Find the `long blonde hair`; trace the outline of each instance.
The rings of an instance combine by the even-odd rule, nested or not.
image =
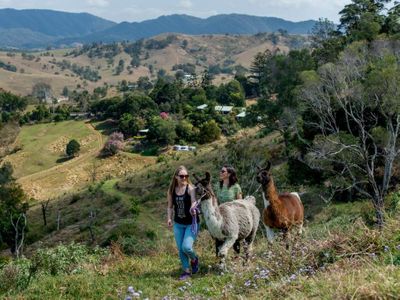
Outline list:
[[[182,165],[176,169],[174,173],[168,189],[168,192],[170,196],[172,196],[177,185],[177,181],[176,177],[179,173],[179,172],[183,170],[187,172],[188,174],[188,171],[186,167]],[[188,183],[190,187],[192,184],[189,178],[187,178],[187,183]]]

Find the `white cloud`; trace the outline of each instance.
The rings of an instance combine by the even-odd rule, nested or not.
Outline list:
[[[11,0],[0,0],[0,5],[3,6],[9,6],[7,5],[11,4]]]
[[[192,4],[191,0],[181,0],[180,3],[180,7],[185,8],[183,9],[188,9],[192,7],[193,6],[193,2]]]
[[[337,22],[339,18],[338,13],[346,4],[351,3],[352,0],[334,0],[326,1],[304,0],[190,0],[83,0],[0,0],[0,8],[11,7],[19,9],[37,8],[42,9],[49,9],[76,12],[87,12],[108,19],[119,22],[124,21],[130,22],[156,18],[162,15],[167,15],[176,13],[183,14],[187,14],[204,18],[215,14],[238,13],[261,16],[272,16],[294,21],[298,21],[310,19],[327,18],[333,21]]]
[[[109,6],[109,2],[106,0],[86,0],[87,3],[91,6],[101,7],[105,7]]]

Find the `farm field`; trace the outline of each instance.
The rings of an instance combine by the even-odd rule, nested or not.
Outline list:
[[[174,65],[192,64],[196,66],[196,72],[198,76],[211,65],[240,65],[248,70],[255,55],[266,50],[286,52],[290,50],[290,38],[282,37],[277,44],[273,44],[266,35],[255,36],[241,35],[230,36],[220,35],[209,35],[195,36],[178,34],[175,41],[163,49],[143,49],[140,59],[140,66],[134,67],[128,70],[132,59],[128,54],[123,52],[118,54],[110,60],[103,57],[90,57],[86,54],[65,56],[74,49],[64,49],[29,53],[33,59],[25,59],[20,52],[11,53],[0,50],[0,60],[16,67],[17,72],[11,72],[0,68],[0,88],[13,93],[24,96],[31,94],[33,86],[38,83],[45,83],[50,85],[56,98],[61,94],[64,87],[73,90],[79,87],[86,89],[91,92],[97,87],[101,87],[105,84],[111,86],[116,85],[123,80],[130,82],[136,82],[141,76],[146,76],[153,80],[157,79],[157,72],[163,70],[169,75],[175,75]],[[57,64],[65,60],[80,67],[87,67],[98,72],[101,78],[96,81],[86,80],[68,69],[64,69]],[[224,83],[233,78],[232,74],[221,73],[215,76],[214,85]],[[120,74],[116,74],[115,70],[119,62],[123,60],[125,68]],[[187,41],[188,45],[184,50],[181,46],[183,41]],[[165,34],[153,38],[160,40],[165,38]],[[110,89],[109,96],[113,95]]]
[[[45,200],[52,197],[56,197],[75,189],[83,187],[92,181],[108,177],[120,176],[154,162],[154,157],[143,157],[137,154],[121,153],[117,156],[103,159],[98,157],[105,140],[105,136],[95,129],[96,123],[92,124],[86,121],[65,121],[65,122],[41,124],[23,127],[15,143],[22,149],[6,157],[6,161],[11,162],[15,170],[14,175],[27,193],[36,200]],[[67,143],[72,139],[76,139],[81,145],[79,156],[71,159],[66,159],[65,150]]]

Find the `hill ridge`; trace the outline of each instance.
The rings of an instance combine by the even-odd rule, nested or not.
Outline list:
[[[52,10],[31,9],[19,10],[7,8],[0,10],[0,31],[4,37],[0,42],[0,47],[7,48],[13,48],[28,49],[52,47],[66,47],[77,43],[104,42],[134,41],[139,39],[152,37],[160,34],[170,32],[195,35],[206,34],[254,34],[262,32],[275,32],[281,29],[290,34],[307,34],[316,23],[312,19],[298,22],[286,20],[278,17],[256,16],[236,13],[215,15],[205,18],[201,18],[184,14],[163,15],[156,18],[137,22],[126,22],[116,23],[85,12],[75,13]],[[7,34],[7,31],[16,32],[19,34]]]

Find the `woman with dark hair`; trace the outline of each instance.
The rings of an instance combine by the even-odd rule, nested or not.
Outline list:
[[[195,192],[194,188],[190,181],[188,171],[184,166],[180,166],[175,171],[170,184],[167,194],[167,200],[168,204],[167,209],[167,223],[168,227],[173,227],[174,234],[183,270],[183,272],[178,279],[183,280],[189,278],[193,274],[197,273],[199,269],[199,260],[193,249],[193,245],[197,237],[198,231],[194,233],[191,227],[192,223],[192,218],[196,218],[198,223],[199,219],[195,211],[191,209],[196,206]]]
[[[215,187],[215,193],[220,204],[238,199],[242,199],[242,191],[237,178],[236,172],[234,168],[230,166],[225,165],[221,168],[219,176],[220,178],[219,183]]]
[[[238,180],[235,169],[230,166],[224,165],[221,169],[219,175],[220,179],[218,184],[214,188],[215,195],[217,196],[218,203],[221,204],[227,202],[233,201],[237,199],[242,199],[242,191],[240,185],[238,184]],[[240,243],[236,241],[233,247],[234,251],[238,254],[240,253]],[[223,241],[216,240],[216,253],[218,256],[219,248],[223,243]]]

